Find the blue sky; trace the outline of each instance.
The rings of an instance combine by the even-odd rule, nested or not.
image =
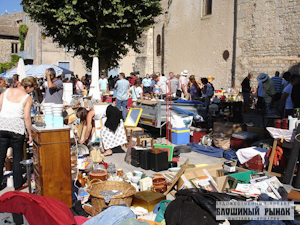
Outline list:
[[[5,12],[6,9],[9,13],[11,13],[18,12],[23,10],[23,8],[21,4],[20,6],[21,0],[0,0],[0,15]]]

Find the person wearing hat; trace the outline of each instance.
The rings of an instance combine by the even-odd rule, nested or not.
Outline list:
[[[244,111],[248,111],[247,110],[249,106],[249,103],[251,90],[250,81],[253,76],[253,73],[251,72],[249,73],[248,74],[246,78],[245,78],[241,84],[242,88],[242,91],[244,103]]]
[[[276,96],[276,91],[274,82],[270,79],[269,78],[268,74],[262,73],[261,72],[257,78],[258,82],[261,82],[263,87],[263,97],[265,102],[266,112],[267,115],[276,115],[276,111],[273,106],[274,101]]]
[[[187,77],[189,74],[187,70],[183,70],[185,71],[181,72],[181,75],[179,79],[179,84],[177,93],[177,97],[181,97],[183,93],[184,98],[185,97],[187,97],[188,91],[187,93],[187,88],[188,84]]]

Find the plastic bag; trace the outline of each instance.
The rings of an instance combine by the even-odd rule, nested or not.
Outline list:
[[[191,125],[193,120],[193,116],[190,116],[184,117],[176,115],[172,115],[171,122],[172,128],[189,128]]]

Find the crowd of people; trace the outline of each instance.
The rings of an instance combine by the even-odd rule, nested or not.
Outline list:
[[[300,88],[300,76],[297,74],[292,74],[289,72],[284,72],[281,77],[279,71],[276,71],[274,76],[270,78],[268,74],[264,73],[260,73],[257,78],[258,84],[257,88],[251,88],[250,81],[253,76],[253,73],[249,73],[247,77],[243,81],[241,84],[242,88],[242,92],[244,100],[244,106],[246,111],[251,103],[250,94],[253,93],[257,95],[257,105],[256,103],[257,112],[261,112],[265,113],[270,116],[275,115],[283,117],[281,118],[286,118],[294,113],[294,109],[299,108],[300,106],[300,100],[299,96]]]

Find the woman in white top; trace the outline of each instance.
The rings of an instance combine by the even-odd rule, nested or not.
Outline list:
[[[91,140],[92,136],[95,131],[95,120],[99,120],[106,117],[107,119],[104,125],[101,129],[100,135],[101,143],[102,151],[106,157],[107,156],[113,154],[112,149],[121,145],[127,143],[127,140],[123,123],[123,118],[121,113],[119,109],[113,106],[109,105],[101,105],[89,111],[82,107],[77,110],[77,116],[80,120],[82,122],[87,126],[85,135],[79,143],[87,143]]]
[[[135,86],[131,86],[130,89],[127,90],[127,94],[132,96],[133,106],[134,108],[136,105],[136,103],[138,99],[143,99],[143,89],[141,87],[141,81],[139,80],[135,80],[134,85]]]
[[[78,94],[82,94],[82,93],[85,89],[84,90],[84,85],[80,79],[77,79],[76,84],[76,93]]]
[[[25,137],[25,133],[27,130],[28,138],[28,143],[32,143],[31,128],[31,112],[32,98],[27,94],[32,92],[36,88],[38,88],[38,85],[34,77],[26,77],[21,81],[21,85],[16,88],[10,88],[0,95],[0,101],[0,169],[0,181],[2,181],[3,175],[3,168],[6,156],[7,149],[12,146],[13,152],[13,172],[14,188],[17,189],[21,188],[23,184],[22,173],[22,167],[20,162],[23,158],[23,145]]]

